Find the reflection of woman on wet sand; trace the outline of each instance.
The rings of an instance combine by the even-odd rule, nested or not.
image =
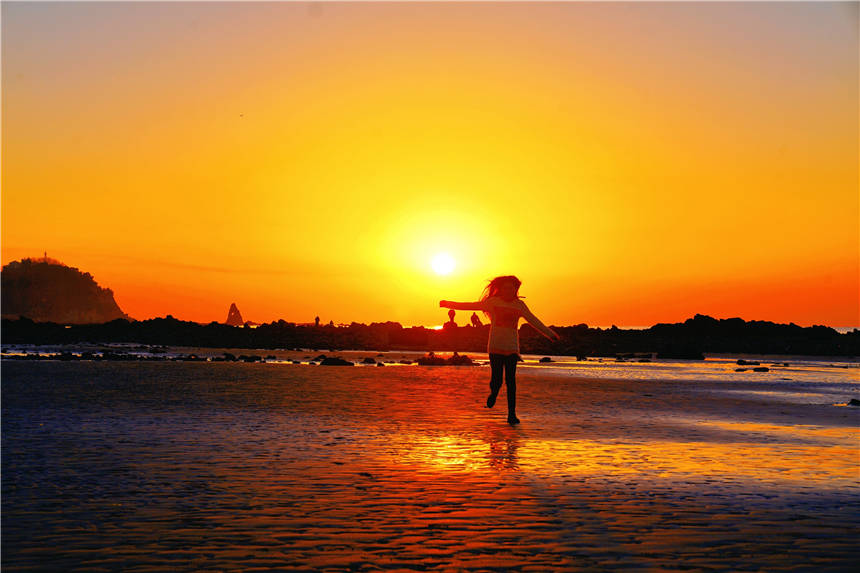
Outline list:
[[[487,399],[487,407],[492,408],[502,385],[503,371],[508,405],[508,423],[515,424],[520,422],[516,415],[516,387],[515,376],[516,364],[519,358],[518,321],[521,316],[545,336],[553,340],[558,340],[560,336],[542,323],[528,308],[517,294],[522,282],[513,275],[495,277],[491,280],[479,301],[462,303],[444,300],[440,301],[440,307],[461,310],[482,310],[489,318],[491,322],[488,344],[488,351],[491,368],[490,393]]]

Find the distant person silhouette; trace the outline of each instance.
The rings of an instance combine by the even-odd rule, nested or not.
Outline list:
[[[458,327],[454,319],[456,313],[453,309],[448,311],[449,321],[444,324],[443,327],[446,331],[447,330]]]
[[[477,314],[473,312],[471,316],[471,323],[473,327],[478,327],[483,325],[480,319]]]
[[[493,407],[502,384],[504,374],[508,407],[507,423],[516,424],[520,422],[516,415],[516,365],[519,358],[519,346],[517,325],[520,317],[524,318],[543,335],[552,340],[560,339],[559,335],[545,325],[536,317],[519,297],[518,292],[521,281],[513,275],[497,276],[486,286],[480,300],[476,302],[456,302],[444,300],[440,301],[440,307],[462,310],[481,310],[490,318],[490,330],[488,344],[488,351],[491,369],[490,392],[486,404],[489,409]]]

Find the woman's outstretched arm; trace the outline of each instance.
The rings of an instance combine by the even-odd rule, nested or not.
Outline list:
[[[486,301],[466,302],[458,302],[443,300],[439,304],[440,307],[458,310],[486,310]]]
[[[530,324],[542,334],[551,340],[560,340],[561,337],[554,331],[542,323],[530,310],[522,300],[521,302],[523,309],[523,316],[527,321]]]

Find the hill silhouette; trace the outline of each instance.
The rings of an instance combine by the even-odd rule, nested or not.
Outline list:
[[[111,289],[100,287],[91,275],[46,256],[38,259],[27,258],[7,264],[2,269],[2,318],[25,317],[38,322],[52,322],[66,324],[102,323],[117,319],[132,319],[118,307]]]
[[[213,321],[209,325],[167,317],[130,322],[120,319],[102,324],[77,325],[67,329],[62,325],[25,319],[2,321],[3,343],[25,343],[50,344],[84,342],[122,342],[182,346],[269,349],[284,348],[378,350],[465,351],[483,353],[486,349],[489,325],[455,327],[439,330],[417,326],[405,327],[396,322],[341,325],[305,325],[281,320],[261,325],[256,328],[231,326]],[[636,359],[635,353],[656,354],[657,358],[703,359],[703,353],[788,354],[830,356],[860,356],[860,329],[845,334],[823,325],[807,327],[763,321],[746,321],[740,318],[718,319],[698,314],[682,323],[655,325],[647,329],[595,328],[582,324],[571,326],[552,326],[562,336],[559,342],[548,341],[528,324],[520,326],[520,345],[522,353],[580,356],[611,356]]]

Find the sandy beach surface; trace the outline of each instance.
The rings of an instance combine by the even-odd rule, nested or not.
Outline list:
[[[504,391],[494,409],[484,408],[489,375],[488,367],[340,367],[282,363],[2,361],[2,567],[4,571],[365,571],[388,570],[447,571],[849,571],[860,563],[860,409],[836,404],[860,397],[842,389],[823,400],[800,400],[775,378],[700,381],[620,380],[562,376],[527,368],[518,371],[519,427],[506,425]]]

